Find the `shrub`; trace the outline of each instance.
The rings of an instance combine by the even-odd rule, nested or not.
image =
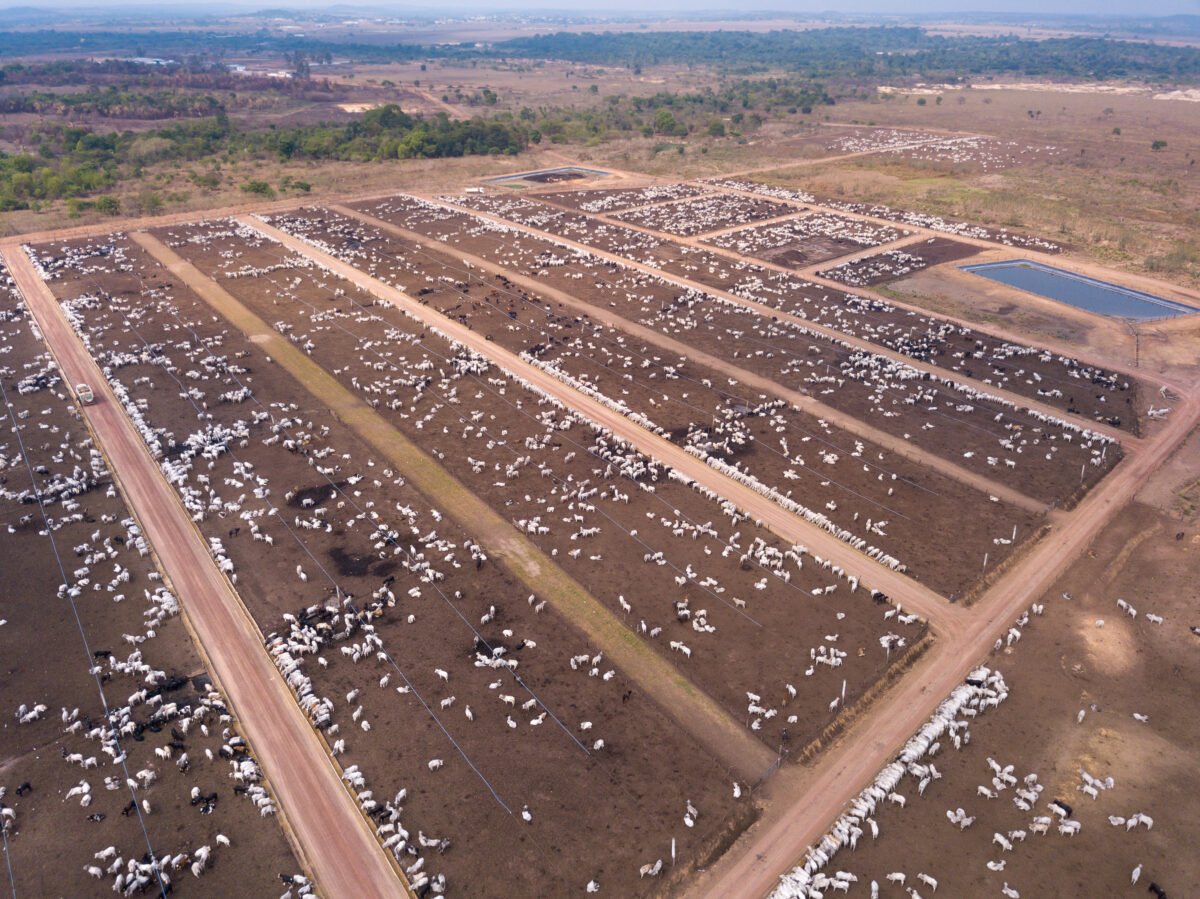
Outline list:
[[[241,185],[241,190],[245,192],[265,197],[272,198],[275,196],[275,191],[268,182],[260,180],[251,180]]]

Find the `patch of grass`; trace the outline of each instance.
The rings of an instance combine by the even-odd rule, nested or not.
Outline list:
[[[1178,274],[1189,270],[1194,266],[1200,265],[1200,248],[1195,243],[1177,239],[1169,251],[1163,254],[1148,256],[1145,261],[1145,266],[1148,271],[1161,274]]]

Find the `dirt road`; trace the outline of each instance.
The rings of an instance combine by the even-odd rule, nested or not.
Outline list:
[[[1065,568],[1083,551],[1200,422],[1200,401],[1191,396],[1173,415],[1171,422],[1138,456],[1119,467],[1071,513],[1069,524],[1060,526],[988,592],[949,633],[944,632],[932,651],[881,701],[876,703],[833,745],[827,748],[813,768],[785,771],[769,789],[769,803],[763,817],[687,892],[688,899],[722,899],[764,896],[774,888],[780,875],[803,861],[804,850],[819,839],[844,808],[875,776],[973,667],[985,660],[995,640],[1023,610],[1041,597]]]
[[[566,292],[465,251],[460,247],[449,245],[349,207],[333,204],[326,208],[421,245],[427,245],[467,262],[476,269],[499,274],[535,295],[542,295],[606,325],[619,329],[637,338],[734,378],[758,391],[773,395],[862,439],[871,441],[891,452],[934,470],[984,493],[1035,513],[1047,513],[1047,504],[938,456],[934,456],[907,442],[826,405],[813,398],[690,346],[667,335],[610,312],[605,307],[584,302]],[[468,281],[476,276],[469,269],[462,268],[462,277]]]
[[[999,579],[971,609],[950,606],[909,579],[881,567],[759,495],[716,473],[699,461],[510,354],[505,354],[393,289],[272,228],[271,235],[385,299],[400,305],[649,453],[730,498],[786,539],[802,542],[929,619],[938,637],[931,651],[808,768],[784,768],[768,785],[765,815],[692,887],[690,897],[758,896],[774,888],[778,875],[799,862],[805,850],[971,668],[984,659],[997,636],[1081,553],[1200,421],[1200,402],[1186,395],[1163,426],[1146,439],[1070,513],[1056,519],[1049,535]],[[403,889],[349,801],[317,740],[264,654],[258,634],[225,581],[215,569],[184,513],[44,286],[17,249],[11,268],[68,380],[88,380],[102,399],[86,411],[112,466],[184,603],[185,614],[204,649],[211,647],[210,664],[262,762],[302,855],[326,896],[403,895]],[[1054,264],[1108,277],[1103,268],[1046,256]],[[106,225],[77,230],[95,234],[112,230]],[[185,221],[197,217],[191,212],[168,220]],[[851,215],[866,221],[896,225],[885,220]],[[946,236],[926,229],[909,229],[930,236]],[[261,222],[246,220],[251,227],[267,232]],[[293,208],[300,203],[288,202],[274,208]],[[991,250],[1003,245],[977,241]],[[1079,357],[1074,347],[1061,350]]]
[[[238,300],[152,235],[134,232],[132,238],[256,344],[309,391],[320,405],[337,410],[338,418],[464,528],[532,591],[547,599],[634,682],[660,705],[665,714],[747,782],[756,783],[778,758],[762,742],[642,641],[630,639],[630,629],[531,541],[382,416]]]
[[[925,586],[874,561],[822,529],[811,524],[748,487],[720,473],[681,448],[641,427],[620,413],[583,394],[470,329],[417,302],[402,291],[367,274],[304,241],[252,217],[239,217],[238,221],[319,264],[386,302],[393,303],[509,372],[532,384],[535,388],[604,427],[645,454],[673,468],[725,498],[762,521],[763,525],[784,539],[809,546],[810,550],[857,576],[863,584],[878,589],[934,624],[959,617],[963,612]]]
[[[433,107],[446,113],[450,119],[463,121],[471,118],[471,113],[445,102],[431,91],[412,85],[406,85],[405,90],[418,95],[430,103]]]
[[[880,702],[875,704],[812,769],[788,771],[768,788],[772,798],[764,818],[697,885],[692,895],[710,897],[750,896],[768,892],[780,874],[791,867],[866,782],[880,769],[1028,605],[1042,595],[1063,568],[1081,552],[1200,420],[1200,402],[1190,396],[1174,413],[1168,425],[1134,453],[1079,504],[1075,511],[1060,519],[1045,539],[1007,572],[972,609],[965,609],[922,595],[908,579],[884,569],[863,578],[929,618],[939,638],[931,652]],[[806,542],[851,571],[860,572],[868,561],[826,534],[818,545],[809,526],[765,498],[723,477],[716,481],[703,463],[475,334],[468,329],[411,300],[405,294],[276,229],[246,219],[245,223],[322,263],[382,299],[399,304],[508,371],[512,371],[648,453],[723,494],[787,539]]]
[[[181,603],[185,619],[268,780],[283,815],[285,829],[324,897],[399,899],[410,894],[341,782],[340,774],[268,656],[260,632],[213,561],[204,542],[80,340],[71,329],[49,287],[41,279],[22,250],[10,246],[3,249],[4,260],[69,385],[88,383],[98,399],[85,409],[86,418],[131,509],[138,520]]]

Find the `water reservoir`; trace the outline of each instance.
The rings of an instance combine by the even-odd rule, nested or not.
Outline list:
[[[1193,313],[1199,309],[1156,296],[1087,277],[1029,260],[1013,260],[964,266],[963,269],[998,282],[1095,313],[1108,316],[1139,320],[1157,319]]]

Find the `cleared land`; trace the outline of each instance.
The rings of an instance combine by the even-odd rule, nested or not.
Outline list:
[[[1032,254],[1061,249],[1055,242],[998,229],[818,196],[767,182],[634,180],[435,197],[392,194],[333,206],[259,207],[262,216],[159,223],[150,231],[44,240],[33,251],[77,338],[102,368],[121,405],[266,643],[255,664],[276,664],[362,813],[350,828],[376,840],[361,850],[381,866],[391,857],[418,891],[736,895],[765,893],[981,659],[1005,677],[1014,699],[977,721],[909,808],[875,812],[882,835],[860,861],[861,896],[903,851],[909,887],[929,873],[946,891],[994,888],[976,826],[962,831],[964,851],[980,862],[944,872],[893,837],[893,826],[911,812],[923,846],[961,832],[945,823],[941,797],[962,805],[983,744],[1043,775],[1066,695],[1052,652],[1038,652],[1037,690],[1020,660],[1049,633],[1067,649],[1058,576],[1095,541],[1104,553],[1120,511],[1167,459],[1198,418],[1189,378],[1043,347],[894,296],[967,255],[1018,245]],[[846,134],[825,147],[859,155],[956,154],[985,171],[1012,149],[990,140],[916,132]],[[1108,864],[1086,866],[1087,852],[1054,876],[1082,889],[1105,889],[1126,863],[1110,842]],[[1032,836],[1012,852],[1013,879],[1053,867]],[[1081,749],[1096,765],[1134,765],[1134,754],[1110,745]],[[1164,779],[1140,775],[1129,782],[1148,808]],[[1163,716],[1166,706],[1120,729],[1121,747]],[[1132,684],[1094,703],[1105,708],[1133,701]],[[1166,816],[1172,846],[1187,828]]]
[[[640,879],[625,880],[641,863],[652,864],[645,847],[661,843],[660,858],[670,849],[666,836],[656,841],[645,828],[654,828],[645,787],[635,787],[628,778],[646,776],[648,784],[701,778],[683,792],[701,813],[692,827],[667,830],[676,839],[679,858],[703,858],[753,815],[752,806],[731,802],[730,783],[704,754],[691,749],[673,725],[640,720],[641,715],[661,716],[658,705],[643,691],[623,688],[619,671],[605,663],[592,644],[566,632],[556,632],[553,594],[527,603],[524,590],[487,561],[487,552],[471,550],[462,574],[430,579],[419,562],[423,554],[401,553],[401,545],[383,556],[401,556],[401,563],[377,558],[381,523],[356,540],[351,530],[355,521],[366,521],[367,497],[380,509],[419,510],[422,499],[395,482],[400,471],[387,475],[392,485],[376,478],[369,490],[351,471],[351,460],[372,458],[337,419],[286,399],[297,394],[297,385],[261,357],[265,346],[214,322],[188,288],[150,260],[136,245],[124,239],[108,244],[57,245],[41,251],[42,264],[57,276],[50,282],[60,294],[75,325],[129,393],[130,406],[140,410],[151,440],[160,444],[185,504],[202,519],[201,527],[210,539],[219,539],[239,578],[238,590],[264,631],[278,630],[296,660],[308,654],[301,647],[320,652],[337,640],[356,641],[375,634],[386,644],[414,639],[426,649],[428,661],[414,659],[408,652],[401,663],[393,657],[369,675],[335,652],[323,653],[325,665],[303,665],[305,696],[331,697],[325,716],[311,708],[347,769],[352,761],[381,795],[391,796],[402,783],[408,790],[404,821],[416,818],[425,834],[451,834],[451,845],[476,847],[471,853],[434,854],[437,875],[445,874],[448,883],[481,881],[508,857],[512,863],[507,876],[532,878],[529,883],[566,883],[571,874],[515,852],[506,840],[495,844],[494,854],[481,848],[492,841],[482,835],[503,831],[494,815],[517,814],[527,806],[533,818],[530,833],[544,827],[557,848],[551,858],[570,859],[572,872],[590,851],[561,841],[585,838],[567,823],[585,812],[568,798],[573,794],[586,803],[592,818],[599,814],[593,804],[599,795],[609,796],[609,802],[636,802],[636,807],[604,813],[619,821],[636,817],[646,824],[600,848],[604,861],[590,874],[633,891],[643,888]],[[891,643],[891,654],[876,642],[885,632],[881,608],[867,601],[865,589],[844,608],[813,600],[809,586],[836,586],[839,579],[819,566],[799,568],[804,552],[792,550],[793,562],[771,536],[754,537],[755,529],[736,515],[737,534],[716,532],[712,525],[729,512],[686,485],[674,486],[648,462],[635,462],[619,444],[607,448],[601,434],[564,429],[571,416],[558,421],[514,414],[514,419],[479,429],[478,452],[483,457],[502,451],[485,476],[495,481],[498,471],[513,470],[501,479],[515,478],[533,462],[521,460],[538,440],[567,469],[544,482],[563,493],[564,508],[583,519],[566,528],[553,527],[556,542],[538,541],[556,555],[561,546],[562,556],[584,573],[597,568],[604,550],[640,558],[659,546],[676,545],[680,548],[632,573],[628,584],[612,583],[658,627],[668,631],[651,638],[621,609],[620,594],[603,596],[644,639],[653,641],[665,656],[683,661],[688,670],[712,670],[711,687],[751,730],[766,739],[770,731],[761,721],[778,722],[791,732],[784,745],[800,748],[836,721],[836,709],[814,714],[842,691],[843,672],[860,671],[844,694],[850,705],[887,669],[888,661],[902,658],[904,644]],[[368,317],[356,324],[369,327],[360,341],[341,343],[349,337],[339,328],[333,328],[327,311],[313,322],[305,320],[314,312],[305,306],[355,295],[354,287],[332,281],[318,294],[290,296],[286,281],[269,290],[251,290],[256,272],[251,258],[237,261],[225,283],[235,290],[246,289],[245,300],[275,318],[275,327],[308,354],[317,354],[319,345],[328,348],[330,369],[350,388],[363,391],[368,377],[380,388],[403,384],[427,410],[416,416],[395,406],[393,420],[418,437],[434,432],[435,415],[458,428],[470,427],[477,411],[464,415],[437,398],[443,391],[456,389],[454,382],[464,378],[491,398],[508,395],[511,409],[542,405],[536,394],[521,399],[521,386],[502,377],[498,381],[451,344],[407,360],[396,359],[402,378],[380,374],[390,368],[381,357],[372,364],[338,371],[380,336],[381,326]],[[520,659],[519,680],[539,702],[516,717],[485,683],[508,670],[502,665],[478,667],[480,658],[490,658],[476,641],[482,638],[491,649],[506,647]],[[795,661],[796,667],[769,675],[762,663],[786,659],[788,652],[761,653],[763,635],[786,641],[788,633],[838,632],[837,641],[823,640],[820,655],[829,662]],[[749,628],[743,658],[756,660],[743,684],[765,697],[773,693],[779,698],[745,719],[745,696],[729,689],[728,672],[739,664],[732,660],[718,679],[719,654],[737,646],[734,637],[739,627]],[[232,253],[222,249],[223,236],[202,230],[169,238],[192,256],[204,249],[209,260],[249,252],[260,239],[246,231],[237,236]],[[760,611],[755,584],[774,576],[814,614],[827,616],[827,624],[807,619],[774,600]],[[381,697],[356,716],[336,698],[398,673],[412,693],[369,687]],[[624,529],[608,520],[621,518],[639,479],[655,484],[655,506],[663,510],[656,523],[631,507]],[[245,482],[251,471],[261,492],[287,489],[288,513],[265,497],[224,499],[220,485],[236,490],[228,481]],[[386,322],[387,333],[416,352],[434,337],[397,312]],[[595,452],[608,455],[614,485],[604,491],[605,516],[597,516],[588,472],[596,463]],[[475,452],[450,454],[434,448],[434,455],[476,481],[481,494],[489,489],[479,475]],[[378,755],[400,733],[425,735],[429,748],[403,753],[404,765],[391,755]],[[188,447],[207,447],[218,467],[194,481],[187,475]],[[238,504],[243,522],[253,523],[249,536],[209,517],[226,502]],[[446,766],[433,774],[418,775],[449,733],[461,749],[460,756],[445,755]],[[447,538],[445,522],[426,540],[438,554],[474,545],[467,536]],[[328,607],[331,595],[371,597],[366,618]],[[334,520],[326,495],[339,495],[359,513],[324,537]],[[456,783],[476,797],[459,809],[444,806],[442,783]],[[553,786],[554,801],[549,805],[543,776],[546,770],[572,771],[570,788]],[[529,759],[546,740],[551,735],[551,753],[567,753],[529,768],[516,758]],[[686,811],[673,791],[664,797],[666,820],[680,821]],[[617,703],[606,712],[575,694],[586,687]],[[545,668],[529,657],[535,644],[544,652],[562,652],[558,663]],[[434,610],[415,605],[411,590],[427,595],[421,583],[432,583]],[[586,467],[573,470],[562,441],[579,441],[578,459]],[[851,654],[844,664],[835,643],[868,652],[869,666]],[[695,654],[687,657],[665,645],[674,630]],[[427,374],[435,365],[453,375],[451,383],[431,383]],[[517,440],[519,430],[493,441],[494,433],[521,426],[522,419],[529,422],[528,436]],[[360,313],[352,313],[344,328],[358,315],[373,311],[370,297],[359,294]],[[621,760],[636,744],[640,760],[636,770]],[[503,493],[509,498],[495,504],[516,519],[511,490]],[[660,571],[662,588],[646,593],[647,578]],[[447,614],[463,633],[457,645],[444,619]],[[689,600],[693,616],[680,617],[674,603]],[[784,685],[789,681],[801,686],[795,707]],[[921,624],[916,620],[905,628],[913,641],[920,638]],[[595,545],[588,555],[570,551],[583,540]],[[590,518],[613,537],[581,533],[592,528]],[[650,751],[644,735],[653,733],[663,749]],[[831,672],[805,680],[803,666]],[[305,587],[309,573],[325,582],[324,588]],[[389,614],[392,603],[409,606],[412,621],[401,611]],[[587,664],[568,664],[581,648],[587,655]],[[675,578],[696,578],[694,586],[681,590]],[[662,596],[657,611],[645,605],[647,596]],[[700,574],[700,565],[715,573],[729,569],[716,580]],[[367,644],[347,643],[353,654],[366,652]],[[181,389],[155,389],[164,377]],[[333,738],[333,725],[355,737]],[[467,625],[477,617],[488,619],[486,628]],[[281,594],[277,585],[290,580],[296,587]],[[766,613],[770,628],[751,616]],[[432,670],[446,670],[449,680],[441,681]],[[454,578],[471,581],[472,587],[457,587]],[[511,648],[525,634],[526,649]],[[536,614],[542,598],[549,599],[549,607]],[[403,864],[411,868],[414,858],[405,852]],[[740,607],[725,592],[746,599]],[[658,755],[669,768],[654,769]],[[452,692],[439,685],[463,683]],[[540,787],[520,778],[537,776]],[[778,749],[778,730],[768,743]],[[174,446],[186,453],[177,463]],[[298,616],[289,627],[284,614]],[[332,635],[321,625],[339,626]],[[861,637],[850,625],[860,621]],[[459,592],[464,608],[456,613]],[[397,581],[378,586],[394,574]],[[459,710],[473,708],[470,719]],[[729,559],[714,570],[716,559]],[[572,753],[579,753],[579,761],[570,763]],[[316,628],[306,639],[304,628]],[[267,535],[272,548],[264,553]],[[424,705],[411,697],[426,697]]]
[[[969,723],[970,743],[944,737],[932,763],[941,774],[919,795],[915,776],[895,791],[909,800],[905,808],[883,802],[875,815],[881,834],[876,842],[867,832],[856,853],[839,856],[836,866],[859,877],[846,895],[868,897],[872,880],[879,884],[881,896],[904,896],[902,885],[886,880],[893,872],[905,873],[908,884],[925,893],[917,873],[932,875],[942,891],[961,896],[998,894],[1004,884],[1028,896],[1053,881],[1055,889],[1074,895],[1114,895],[1156,883],[1169,896],[1184,895],[1200,875],[1195,858],[1175,848],[1198,839],[1196,823],[1178,796],[1196,789],[1196,772],[1190,756],[1197,728],[1180,706],[1197,688],[1194,637],[1187,628],[1193,610],[1185,598],[1198,567],[1195,546],[1180,554],[1176,535],[1194,539],[1194,517],[1185,522],[1146,505],[1135,504],[1097,538],[1090,554],[1068,569],[1038,602],[1046,607],[1044,616],[1030,616],[1019,640],[984,661],[1002,673],[1011,693],[1004,703]],[[1065,803],[1080,826],[1077,836],[1062,834],[1060,816],[1049,807],[1054,799]],[[1003,770],[1010,765],[1017,782],[997,790],[992,760]],[[960,809],[974,822],[965,827],[947,819]],[[1169,684],[1171,689],[1145,691],[1145,683]],[[1139,873],[1137,888],[1131,888],[1131,873]]]
[[[193,641],[191,608],[180,609],[187,585],[164,581],[152,545],[107,464],[75,406],[72,366],[60,370],[42,340],[41,331],[4,270],[0,339],[6,348],[0,384],[5,405],[0,452],[3,461],[2,516],[7,533],[0,547],[6,588],[0,607],[0,640],[6,660],[6,725],[0,745],[0,785],[6,788],[5,857],[16,890],[42,895],[79,895],[96,874],[105,893],[116,883],[161,892],[168,883],[194,881],[191,865],[206,890],[269,892],[279,887],[278,873],[304,877],[274,816],[274,803],[228,709]],[[245,772],[236,784],[230,780],[230,765]]]

